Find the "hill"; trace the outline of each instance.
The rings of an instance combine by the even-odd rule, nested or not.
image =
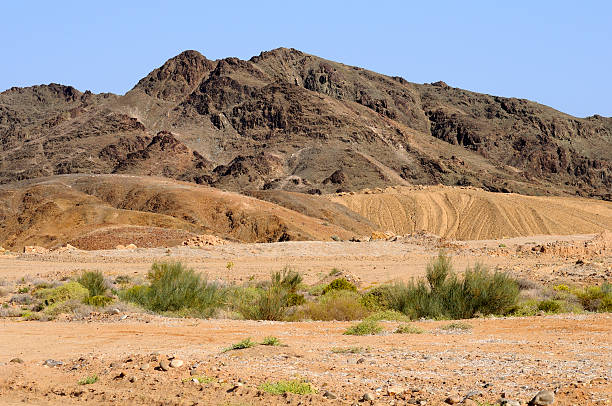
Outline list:
[[[534,195],[576,195],[612,199],[612,119],[598,116],[576,118],[527,100],[490,96],[450,87],[444,83],[418,84],[330,61],[292,49],[279,48],[244,61],[234,58],[211,61],[195,51],[184,51],[142,79],[125,95],[83,93],[71,87],[58,84],[10,89],[0,94],[0,183],[47,176],[79,173],[160,176],[241,192],[248,190],[282,190],[314,194],[411,184],[475,186],[486,190]]]

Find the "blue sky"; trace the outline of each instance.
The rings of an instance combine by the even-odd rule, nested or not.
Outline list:
[[[141,78],[169,58],[186,49],[196,49],[212,60],[235,55],[244,59],[279,46],[292,47],[329,59],[391,75],[398,75],[417,83],[442,80],[453,86],[490,94],[528,98],[577,116],[597,114],[612,117],[612,2],[604,1],[383,1],[215,1],[59,1],[6,1],[1,4],[0,89],[54,82],[72,85],[83,91],[125,93]]]

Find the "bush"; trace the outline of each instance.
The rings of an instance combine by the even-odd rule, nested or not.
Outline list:
[[[297,272],[288,267],[286,267],[280,271],[274,272],[271,277],[271,285],[277,286],[281,287],[291,293],[295,293],[297,289],[302,282],[304,278]]]
[[[561,313],[563,308],[562,303],[556,300],[548,299],[541,301],[538,305],[538,309],[539,311],[543,311],[547,313]]]
[[[326,286],[323,290],[322,294],[324,295],[331,291],[344,290],[350,291],[357,292],[357,289],[354,284],[353,284],[344,278],[339,278],[334,280]]]
[[[178,312],[182,311],[186,314],[208,317],[222,304],[223,292],[216,284],[208,283],[191,269],[185,269],[181,263],[155,263],[148,274],[149,286],[136,286],[120,293],[120,297],[138,304],[147,309],[158,313],[167,312]]]
[[[420,334],[424,333],[424,330],[420,328],[407,324],[406,324],[399,326],[394,332],[394,333],[399,334]]]
[[[297,320],[304,319],[328,321],[331,320],[337,320],[346,321],[363,319],[369,312],[367,308],[362,304],[358,293],[344,290],[332,291],[320,297],[318,301],[310,302],[307,303],[297,311],[293,318]]]
[[[443,330],[461,330],[465,331],[470,330],[474,327],[471,324],[463,322],[454,322],[445,325],[440,328]]]
[[[53,288],[42,289],[36,292],[36,297],[41,300],[41,304],[45,307],[58,303],[70,300],[75,300],[82,301],[89,296],[89,290],[77,282],[68,282],[63,285]]]
[[[76,281],[86,288],[87,288],[89,292],[89,296],[104,296],[108,288],[106,282],[102,273],[98,271],[87,271],[82,274]]]
[[[78,381],[78,384],[81,385],[86,385],[96,383],[99,379],[97,375],[92,375]]]
[[[467,269],[462,279],[458,278],[453,272],[448,258],[442,253],[428,266],[426,281],[421,280],[402,284],[398,283],[389,289],[389,307],[408,315],[411,319],[426,318],[441,318],[460,319],[471,318],[477,315],[503,314],[509,311],[516,303],[519,292],[518,284],[506,274],[498,272],[492,274],[485,268],[479,264]]]
[[[113,302],[113,298],[111,297],[106,296],[102,296],[98,295],[100,296],[90,296],[86,298],[85,297],[84,303],[92,306],[99,307],[103,307],[108,305]]]
[[[347,329],[343,334],[346,335],[357,335],[361,336],[368,335],[374,335],[378,334],[382,331],[382,327],[375,321],[369,320],[365,320],[360,323],[352,326]]]
[[[260,385],[258,389],[265,392],[277,395],[281,395],[286,393],[290,393],[302,395],[315,393],[314,389],[310,383],[299,380],[292,380],[288,381],[280,381],[271,383],[267,382]]]
[[[362,302],[367,308],[371,310],[388,309],[390,306],[393,285],[383,285],[378,287],[373,288],[365,293],[362,297]]]
[[[608,283],[604,283],[600,286],[593,286],[587,287],[581,290],[575,291],[575,293],[584,309],[588,311],[599,312],[612,312],[612,284]]]

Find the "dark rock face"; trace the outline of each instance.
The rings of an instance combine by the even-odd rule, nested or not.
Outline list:
[[[527,100],[490,96],[454,88],[441,81],[423,85],[322,59],[296,50],[280,48],[243,61],[233,57],[211,62],[195,50],[182,52],[145,77],[125,96],[83,93],[71,87],[54,84],[10,89],[0,94],[0,183],[56,174],[79,173],[123,173],[164,176],[238,191],[278,189],[308,193],[324,193],[401,184],[425,184],[470,185],[494,191],[534,194],[575,194],[609,199],[612,183],[612,119],[599,116],[576,118]]]

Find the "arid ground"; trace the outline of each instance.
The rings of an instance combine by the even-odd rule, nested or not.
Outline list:
[[[493,404],[503,396],[525,404],[540,390],[555,391],[555,405],[608,405],[612,396],[612,315],[605,313],[541,315],[531,317],[479,318],[463,321],[473,328],[444,330],[449,321],[420,320],[412,324],[425,330],[424,334],[392,334],[398,322],[382,322],[385,331],[381,335],[359,337],[342,335],[351,322],[273,322],[218,319],[183,319],[159,316],[121,306],[117,311],[58,317],[52,321],[25,321],[20,318],[0,318],[0,404],[76,404],[88,401],[98,404],[262,405],[289,404],[443,404],[448,397],[469,398],[461,404]],[[523,237],[502,240],[454,242],[419,233],[387,241],[355,242],[294,242],[263,244],[230,244],[197,248],[187,247],[99,251],[57,250],[42,254],[5,254],[0,256],[0,274],[4,286],[35,279],[58,280],[75,275],[84,269],[101,271],[108,276],[144,276],[154,261],[180,261],[212,278],[236,283],[267,278],[270,272],[289,265],[304,275],[305,282],[313,284],[325,277],[333,267],[348,274],[364,289],[384,282],[424,276],[426,263],[443,247],[451,254],[458,272],[476,261],[535,284],[600,284],[612,277],[612,241],[608,232],[597,235]],[[305,395],[274,395],[259,389],[264,382],[298,379],[310,382],[317,392]],[[224,352],[227,347],[249,337],[257,343],[269,335],[279,338],[283,346],[263,346]],[[182,359],[183,365],[164,371],[158,368],[161,360]],[[95,375],[98,381],[85,385],[78,382]],[[61,365],[44,365],[47,360],[60,361]]]

